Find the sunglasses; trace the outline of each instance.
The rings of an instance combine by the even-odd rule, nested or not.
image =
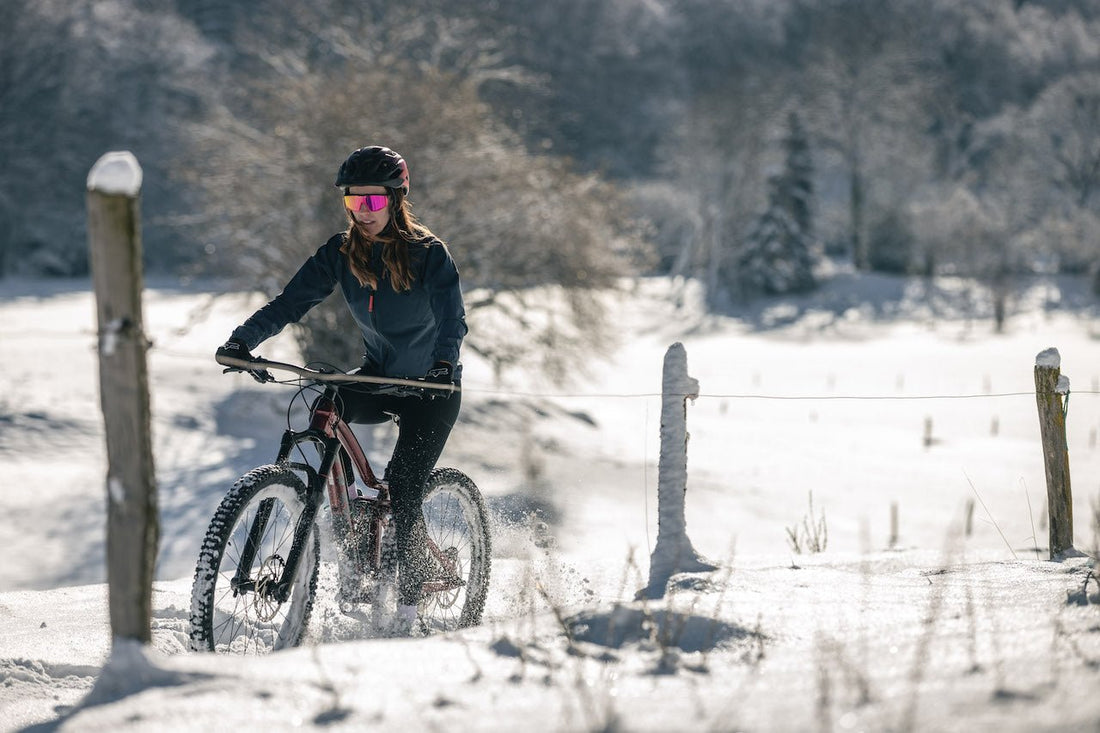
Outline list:
[[[376,212],[386,208],[389,198],[388,194],[353,195],[347,194],[343,196],[344,206],[354,212],[363,210],[365,207],[367,211]]]

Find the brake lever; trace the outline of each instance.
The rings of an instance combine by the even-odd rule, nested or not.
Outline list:
[[[277,381],[275,377],[270,372],[265,369],[247,369],[239,367],[227,367],[223,369],[223,374],[234,373],[246,373],[253,377],[258,382],[262,384]]]

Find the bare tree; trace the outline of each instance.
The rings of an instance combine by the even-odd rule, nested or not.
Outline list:
[[[974,278],[988,288],[989,298],[996,333],[1003,332],[1006,320],[1012,275],[1020,270],[1021,254],[1017,248],[1018,241],[1010,236],[1007,211],[991,197],[981,197],[961,184],[948,193],[939,190],[936,197],[919,202],[912,207],[917,234],[929,258],[942,264],[947,263],[947,271]],[[970,294],[964,305],[969,312],[973,307]]]
[[[5,169],[0,176],[0,275],[6,274],[13,265],[12,251],[20,246],[25,258],[28,253],[27,240],[32,238],[24,212],[32,206],[32,192],[37,186],[48,184],[41,159],[28,155],[25,151],[46,151],[55,131],[34,113],[49,109],[49,100],[58,98],[66,82],[64,57],[56,51],[57,37],[40,31],[48,27],[54,34],[65,36],[65,24],[40,15],[40,4],[29,0],[11,0],[0,4],[0,153]],[[55,183],[61,177],[55,174],[51,177]]]
[[[1052,178],[1056,186],[1070,196],[1076,206],[1087,209],[1100,202],[1100,72],[1092,71],[1071,76],[1048,88],[1036,103],[1048,137],[1047,153],[1052,159]]]
[[[804,71],[801,88],[808,105],[807,121],[822,149],[836,155],[847,181],[847,239],[855,266],[863,271],[871,267],[868,231],[874,218],[870,206],[891,207],[906,199],[922,182],[922,135],[928,124],[925,106],[930,81],[922,74],[920,48],[911,36],[919,12],[910,2],[884,3],[874,0],[828,0],[818,3],[800,3],[795,11],[807,26],[800,61]]]
[[[159,163],[174,131],[172,122],[187,115],[197,96],[180,81],[205,59],[205,49],[175,15],[137,3],[122,3],[113,12],[102,12],[102,4],[89,0],[6,0],[0,4],[0,158],[5,162],[0,175],[0,273],[15,270],[51,275],[73,275],[87,272],[84,217],[63,214],[61,209],[81,199],[86,170],[105,150],[130,147],[149,161],[149,189],[142,194],[149,210],[159,213],[171,209],[180,196],[162,189]],[[174,253],[173,230],[154,214],[146,222],[147,255],[150,261],[167,262]],[[9,247],[18,249],[18,259],[5,255]]]
[[[598,351],[610,341],[595,291],[611,285],[617,276],[633,271],[631,259],[642,247],[631,232],[626,208],[614,187],[594,176],[573,173],[565,160],[529,155],[513,135],[496,123],[477,95],[475,80],[409,64],[385,54],[371,60],[372,74],[361,74],[352,65],[338,72],[304,72],[295,80],[279,74],[263,90],[264,104],[253,104],[251,125],[225,105],[195,136],[204,146],[187,152],[204,167],[192,170],[192,181],[206,190],[210,216],[205,225],[215,262],[230,262],[272,293],[327,238],[345,226],[333,181],[335,167],[349,151],[367,143],[382,143],[403,152],[411,165],[413,202],[424,221],[450,244],[470,293],[467,306],[475,322],[481,310],[492,310],[509,325],[493,334],[476,328],[466,345],[490,358],[501,371],[517,362],[561,378],[582,353]],[[311,313],[299,333],[304,352],[348,367],[357,361],[361,347],[356,329],[345,319],[342,306],[334,299]],[[534,288],[561,287],[561,297],[531,297]]]
[[[682,233],[684,240],[681,253],[673,267],[673,274],[702,277],[709,305],[718,308],[728,297],[728,283],[722,283],[722,272],[756,214],[762,210],[767,202],[765,181],[772,124],[778,119],[781,102],[761,77],[731,76],[726,84],[692,100],[683,114],[681,126],[665,157],[672,172],[690,194],[688,211],[692,213],[692,225]]]

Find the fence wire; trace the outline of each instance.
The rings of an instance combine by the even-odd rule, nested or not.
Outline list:
[[[923,401],[942,400],[995,399],[1015,397],[1035,397],[1035,391],[1027,391],[981,394],[929,395],[791,395],[736,393],[700,393],[696,394],[652,392],[624,393],[601,393],[597,392],[583,393],[537,392],[493,389],[474,387],[463,387],[463,393],[516,397],[537,398],[612,398],[627,399],[672,396],[689,399],[765,400],[782,401]],[[1074,395],[1098,395],[1100,391],[1075,391]]]

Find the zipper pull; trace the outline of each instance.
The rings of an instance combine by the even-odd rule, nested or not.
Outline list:
[[[368,306],[368,312],[371,313],[373,312],[374,295],[372,292],[369,297]]]

